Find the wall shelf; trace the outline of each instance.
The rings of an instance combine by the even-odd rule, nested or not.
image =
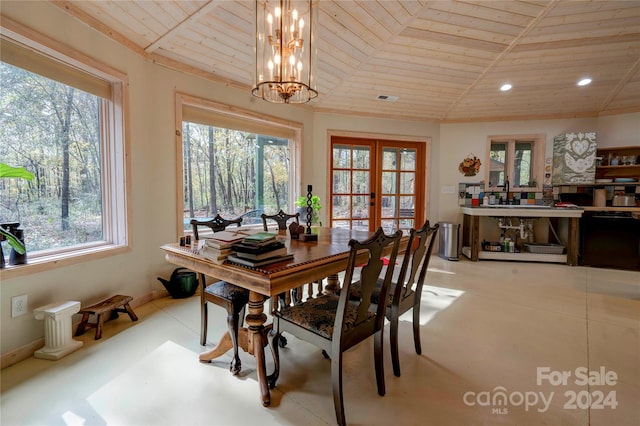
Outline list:
[[[625,147],[620,147],[602,148],[597,150],[597,156],[602,158],[606,165],[601,165],[596,167],[596,179],[603,178],[633,178],[640,181],[640,146],[627,146]],[[636,164],[616,165],[610,165],[609,161],[609,157],[614,158],[618,158],[620,162],[624,156],[633,158]],[[614,182],[613,184],[625,185],[630,183],[624,182]],[[631,185],[638,183],[632,182]]]

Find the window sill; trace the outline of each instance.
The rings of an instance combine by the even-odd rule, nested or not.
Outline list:
[[[29,259],[27,264],[21,265],[6,265],[5,269],[0,269],[0,281],[6,280],[48,271],[56,268],[63,267],[79,263],[100,259],[127,252],[131,249],[125,245],[103,245],[101,246],[88,248],[50,255],[42,256]]]

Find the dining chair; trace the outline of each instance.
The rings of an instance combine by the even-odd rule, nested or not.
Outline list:
[[[215,304],[227,310],[227,324],[232,342],[233,352],[233,356],[230,366],[230,370],[233,375],[237,375],[241,370],[241,362],[238,352],[238,331],[244,320],[244,311],[249,299],[249,290],[224,281],[217,281],[206,286],[206,276],[200,272],[201,292],[201,346],[206,345],[208,320],[208,313],[207,302]],[[212,229],[213,233],[225,230],[229,225],[236,224],[239,228],[243,218],[229,220],[223,219],[219,214],[214,219],[206,221],[201,221],[194,219],[190,221],[195,239],[199,240],[198,226],[206,226]]]
[[[274,388],[280,373],[280,365],[278,341],[282,333],[286,332],[315,345],[329,355],[331,363],[333,395],[336,418],[339,425],[346,424],[343,399],[343,352],[374,335],[374,361],[378,394],[383,396],[385,392],[383,357],[383,331],[385,315],[385,305],[380,305],[372,309],[371,294],[376,288],[376,284],[383,268],[382,254],[391,247],[390,262],[383,279],[380,293],[381,297],[386,297],[391,281],[402,232],[398,230],[394,235],[387,236],[380,227],[371,238],[361,242],[352,239],[348,244],[350,248],[342,292],[338,294],[326,294],[316,298],[309,299],[300,304],[285,307],[273,313],[273,327],[268,336],[274,360],[274,373],[268,377],[269,387]],[[358,301],[349,299],[349,290],[356,268],[361,269],[360,279],[362,296]],[[367,258],[363,264],[363,253]]]
[[[279,231],[286,231],[288,228],[288,221],[293,220],[299,224],[299,219],[300,213],[290,214],[285,213],[282,209],[279,212],[273,215],[262,214],[261,216],[263,223],[263,227],[264,231],[268,231],[268,221],[272,220],[277,223]],[[288,292],[278,296],[280,306],[287,305],[293,303],[300,303],[303,297],[303,287],[299,287],[291,291],[291,293]],[[312,296],[313,290],[313,285],[309,283],[309,290],[308,294]],[[315,282],[319,285],[320,293],[322,286],[322,280]]]
[[[282,209],[279,212],[273,215],[262,214],[261,217],[262,218],[264,231],[268,231],[268,220],[274,220],[278,225],[278,230],[282,231],[283,230],[287,230],[287,222],[292,219],[294,219],[296,223],[299,223],[299,219],[300,213],[290,214],[284,213]]]
[[[413,332],[415,349],[417,354],[421,354],[420,328],[420,311],[422,290],[435,240],[439,227],[439,223],[431,227],[428,219],[419,230],[411,229],[407,246],[397,280],[392,281],[387,298],[385,314],[390,323],[390,344],[394,376],[401,377],[398,347],[399,323],[399,317],[413,308]],[[372,302],[376,305],[380,303],[381,290],[384,283],[380,278],[372,295]],[[355,282],[351,288],[351,298],[356,299],[361,298],[362,292],[360,282]]]

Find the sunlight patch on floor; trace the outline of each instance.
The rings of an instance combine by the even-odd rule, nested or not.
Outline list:
[[[421,299],[420,322],[421,325],[426,324],[438,315],[442,311],[443,311],[453,304],[456,300],[464,294],[465,291],[429,285],[424,285]]]

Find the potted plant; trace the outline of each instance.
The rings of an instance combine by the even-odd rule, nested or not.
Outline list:
[[[312,223],[321,226],[323,224],[319,221],[319,217],[318,213],[321,208],[320,199],[316,194],[311,197],[312,217]],[[300,220],[302,224],[306,224],[307,214],[307,196],[301,196],[296,200],[296,205],[300,214]]]
[[[34,176],[31,172],[22,167],[15,168],[3,163],[0,163],[0,178],[19,178],[28,180],[32,180]],[[0,241],[7,240],[9,245],[19,254],[24,254],[26,251],[24,243],[7,229],[1,226],[0,227]],[[2,263],[4,266],[4,258],[0,247],[0,256],[2,256]]]

